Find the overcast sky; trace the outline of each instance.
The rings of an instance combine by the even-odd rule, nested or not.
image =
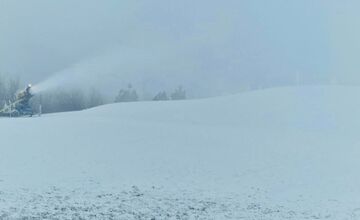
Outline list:
[[[305,83],[327,83],[333,78],[345,83],[360,83],[358,55],[360,50],[360,17],[359,13],[360,5],[357,0],[303,0],[299,1],[277,0],[195,0],[170,1],[166,0],[60,0],[0,0],[0,70],[1,74],[20,75],[23,81],[40,82],[56,74],[77,75],[76,79],[91,84],[98,84],[111,90],[131,82],[142,89],[148,91],[167,89],[182,84],[196,96],[218,95],[240,91],[243,87],[258,85],[270,86],[289,85],[295,83],[297,75]]]

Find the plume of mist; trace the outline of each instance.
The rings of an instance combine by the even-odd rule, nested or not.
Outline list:
[[[171,45],[162,43],[161,45],[154,45],[145,49],[138,49],[135,47],[118,47],[99,53],[99,55],[85,59],[71,66],[53,74],[45,80],[33,85],[33,93],[36,94],[60,88],[84,88],[93,87],[100,88],[104,90],[109,90],[109,88],[118,88],[129,83],[136,84],[145,87],[148,81],[153,85],[161,84],[161,80],[166,81],[167,84],[173,87],[179,82],[181,82],[181,78],[187,78],[196,71],[196,64],[191,57],[183,54],[187,52],[175,48]],[[177,58],[182,56],[182,61]],[[176,81],[176,83],[171,83],[171,81]],[[162,84],[162,88],[167,87]],[[117,86],[113,84],[121,84]]]
[[[56,89],[60,87],[63,88],[82,87],[85,85],[95,84],[97,80],[100,80],[100,74],[104,71],[108,70],[113,67],[113,62],[110,60],[106,60],[106,56],[99,56],[95,57],[81,61],[71,66],[53,74],[45,80],[38,83],[34,85],[32,90],[34,94]]]
[[[301,75],[302,80],[310,83],[326,81],[330,72],[339,78],[354,81],[358,78],[356,61],[358,31],[354,31],[358,15],[355,0],[351,0],[352,4],[336,1],[286,1],[282,0],[268,1],[235,0],[221,1],[191,0],[177,1],[158,0],[154,1],[119,1],[73,0],[51,1],[4,1],[0,8],[0,72],[17,74],[24,80],[32,82],[48,78],[34,86],[34,91],[43,92],[59,87],[94,86],[113,96],[115,91],[131,82],[139,90],[144,90],[151,95],[163,90],[171,90],[181,84],[194,96],[209,96],[240,91],[242,87],[276,86],[292,84],[297,75]],[[100,49],[122,44],[116,51],[84,59]]]
[[[34,85],[33,90],[34,94],[39,93],[60,88],[75,88],[98,87],[109,85],[114,81],[118,81],[119,78],[129,81],[135,76],[137,72],[140,72],[139,63],[143,63],[142,66],[149,65],[141,58],[138,57],[145,52],[138,53],[136,60],[132,59],[135,57],[131,54],[137,53],[135,51],[123,50],[120,52],[113,52],[115,51],[100,54],[100,55],[85,59],[62,70],[53,74],[48,78]]]

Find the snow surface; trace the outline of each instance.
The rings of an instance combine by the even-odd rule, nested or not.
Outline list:
[[[360,219],[360,98],[360,87],[294,87],[271,89],[230,96],[209,99],[168,102],[148,102],[113,104],[79,112],[46,115],[35,118],[0,119],[0,219],[206,219]]]

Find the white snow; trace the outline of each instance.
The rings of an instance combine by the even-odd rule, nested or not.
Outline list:
[[[0,219],[16,219],[25,217],[37,219],[233,219],[360,219],[360,87],[312,86],[306,87],[284,87],[210,99],[169,102],[148,102],[113,104],[79,112],[46,115],[36,118],[0,119]]]

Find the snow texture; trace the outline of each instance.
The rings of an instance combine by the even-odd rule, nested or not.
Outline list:
[[[356,87],[328,87],[324,86],[271,89],[243,94],[209,99],[168,102],[148,102],[113,104],[79,112],[46,115],[35,118],[0,119],[1,144],[0,149],[0,219],[275,219],[360,219],[360,159],[359,137],[360,123],[359,99],[360,89]]]

